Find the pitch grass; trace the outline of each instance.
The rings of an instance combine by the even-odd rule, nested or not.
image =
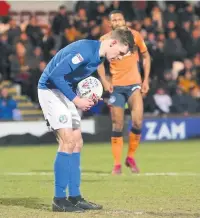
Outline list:
[[[82,163],[82,170],[84,175],[82,177],[82,191],[84,196],[90,200],[102,204],[105,208],[101,211],[92,211],[81,214],[51,213],[51,202],[53,194],[53,163],[57,147],[51,146],[5,147],[0,148],[0,218],[63,218],[67,217],[72,218],[108,218],[117,217],[124,218],[128,217],[151,218],[162,217],[173,218],[200,218],[200,141],[186,141],[182,142],[149,143],[141,144],[136,157],[141,170],[141,176],[133,176],[128,169],[123,167],[123,176],[113,176],[109,174],[112,168],[112,160],[109,145],[103,144],[85,145],[83,152]],[[145,172],[152,173],[176,172],[178,176],[154,176],[156,175],[145,176]],[[7,173],[26,173],[22,175],[10,175]],[[127,147],[124,147],[124,158],[126,153]],[[44,171],[47,175],[41,175]],[[195,173],[193,176],[187,173]]]

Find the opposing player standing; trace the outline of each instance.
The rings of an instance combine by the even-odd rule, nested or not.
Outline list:
[[[75,42],[60,50],[48,64],[40,78],[38,86],[38,91],[39,101],[43,111],[44,116],[51,128],[55,131],[59,145],[58,150],[54,164],[55,186],[55,193],[52,205],[53,211],[68,212],[82,212],[86,209],[101,209],[102,206],[89,202],[83,199],[80,192],[81,171],[80,170],[80,154],[83,143],[80,127],[80,117],[77,111],[76,107],[82,110],[88,110],[94,105],[93,101],[85,98],[81,98],[77,96],[73,89],[76,84],[93,73],[106,57],[109,61],[115,59],[120,59],[129,52],[132,52],[134,45],[134,40],[130,31],[120,29],[116,29],[104,42],[89,40],[82,40]],[[67,187],[68,189],[68,199],[66,192]]]
[[[134,37],[135,43],[139,50],[142,55],[143,60],[144,74],[144,79],[142,83],[139,68],[139,56],[137,52],[127,55],[120,60],[114,60],[110,62],[111,82],[106,79],[104,64],[101,64],[98,69],[98,72],[102,82],[105,89],[111,93],[109,103],[112,107],[111,106],[112,129],[112,135],[111,139],[113,158],[114,156],[114,168],[112,172],[114,174],[121,174],[121,158],[123,146],[123,139],[122,132],[124,124],[124,107],[127,101],[131,112],[132,123],[132,127],[131,131],[129,135],[129,145],[127,157],[125,163],[132,171],[138,173],[139,171],[134,156],[136,150],[139,144],[141,135],[141,131],[143,116],[143,101],[142,94],[146,94],[149,89],[150,58],[147,48],[139,32],[129,29],[132,33]],[[124,16],[121,11],[116,10],[111,12],[109,16],[111,26],[114,31],[117,28],[127,29],[125,22]],[[109,33],[101,37],[101,41],[105,40],[113,33],[109,31]]]

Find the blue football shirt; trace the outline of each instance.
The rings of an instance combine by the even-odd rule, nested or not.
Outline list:
[[[89,76],[94,72],[95,72],[99,64],[103,63],[103,58],[100,58],[99,53],[100,46],[100,42],[95,40],[80,40],[75,42],[74,42],[59,51],[51,60],[47,65],[39,80],[38,85],[38,89],[59,89],[68,99],[72,101],[76,96],[73,90],[73,86],[77,84],[80,81]]]

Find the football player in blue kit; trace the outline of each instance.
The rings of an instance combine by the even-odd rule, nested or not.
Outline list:
[[[112,32],[109,38],[102,42],[93,40],[79,40],[67,46],[58,52],[47,65],[39,80],[38,87],[38,94],[39,100],[45,119],[55,133],[59,144],[57,153],[54,164],[54,196],[52,204],[52,210],[60,212],[83,212],[86,210],[102,209],[102,206],[88,201],[81,196],[80,187],[81,180],[80,159],[80,154],[83,143],[80,127],[80,123],[81,119],[76,108],[80,109],[84,111],[89,110],[95,103],[90,99],[78,97],[74,91],[73,91],[78,82],[91,75],[103,61],[105,57],[109,61],[116,59],[120,59],[129,52],[133,52],[134,44],[133,34],[127,29],[117,29]],[[66,188],[69,191],[66,193]]]

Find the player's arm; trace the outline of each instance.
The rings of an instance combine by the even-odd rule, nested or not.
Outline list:
[[[144,75],[144,80],[147,80],[148,82],[150,73],[151,61],[150,56],[148,51],[147,51],[142,53],[143,61]]]
[[[145,95],[148,92],[149,88],[149,80],[151,64],[151,61],[149,53],[144,41],[140,34],[138,32],[137,37],[137,41],[136,43],[139,48],[140,52],[142,55],[143,61],[144,77],[143,83],[142,86],[142,91]]]
[[[106,75],[104,63],[101,63],[98,67],[97,69],[98,73],[99,76],[103,84],[106,80]]]
[[[112,84],[111,84],[109,79],[107,78],[106,74],[105,67],[104,63],[103,63],[99,65],[97,69],[98,74],[104,87],[105,91],[109,91],[111,93],[113,90]],[[104,37],[102,37],[101,36],[100,41],[103,41],[104,39]]]
[[[73,91],[69,84],[65,80],[64,76],[71,73],[75,70],[81,65],[85,63],[87,61],[87,57],[85,57],[85,59],[81,56],[79,56],[80,60],[78,63],[74,64],[73,65],[72,59],[77,55],[71,55],[73,54],[66,56],[55,68],[51,73],[49,77],[49,80],[66,96],[69,100],[74,102],[75,105],[81,109],[86,110],[90,108],[93,104],[93,102],[88,99],[82,99],[77,96]]]
[[[111,93],[113,91],[113,87],[110,81],[107,77],[106,75],[104,63],[103,63],[100,65],[99,66],[97,70],[99,76],[104,87],[105,91],[109,91]]]
[[[56,66],[49,76],[49,79],[57,88],[58,89],[71,101],[76,97],[76,95],[65,79],[65,75],[72,73],[73,69],[74,70],[72,66],[70,64],[70,58],[72,58],[72,56],[70,55],[68,55]]]

